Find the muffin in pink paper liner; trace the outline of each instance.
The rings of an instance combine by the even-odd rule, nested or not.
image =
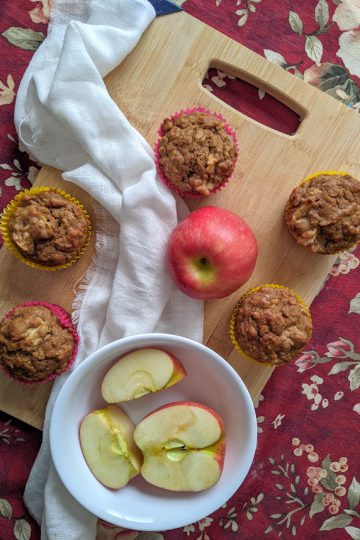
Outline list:
[[[28,302],[16,306],[6,313],[0,323],[0,366],[5,373],[15,380],[28,384],[35,384],[44,383],[53,379],[58,375],[68,370],[76,357],[79,339],[76,329],[71,320],[71,315],[60,306],[44,302]]]
[[[91,233],[91,225],[89,216],[83,205],[70,195],[62,190],[43,186],[45,187],[34,187],[29,190],[24,190],[17,194],[4,210],[0,219],[0,230],[6,247],[17,259],[34,268],[51,271],[61,270],[74,264],[82,255],[89,244]]]
[[[158,172],[161,178],[166,185],[183,197],[201,197],[210,195],[222,189],[230,179],[234,171],[238,154],[238,148],[236,134],[221,115],[210,111],[202,107],[196,107],[177,112],[163,121],[158,131],[159,138],[155,144],[155,160]]]

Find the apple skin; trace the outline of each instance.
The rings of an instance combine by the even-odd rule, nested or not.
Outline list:
[[[139,398],[147,394],[165,389],[181,381],[186,375],[186,370],[178,359],[170,353],[164,350],[152,347],[133,350],[126,354],[116,361],[114,365],[108,370],[103,379],[101,387],[101,392],[103,399],[109,403],[117,403]]]
[[[188,215],[184,220],[177,225],[170,235],[167,250],[167,258],[172,277],[176,285],[182,292],[195,299],[208,299],[221,298],[229,295],[242,286],[250,277],[255,267],[258,251],[258,247],[255,235],[243,219],[232,212],[215,206],[206,206],[196,210]]]
[[[202,404],[184,401],[166,404],[147,415],[137,426],[134,433],[135,442],[142,452],[144,459],[141,471],[143,478],[152,485],[173,491],[186,491],[195,492],[210,488],[219,480],[223,468],[226,446],[224,424],[220,416],[212,409]]]
[[[143,420],[153,414],[159,411],[175,405],[180,405],[191,406],[201,408],[205,410],[211,414],[215,417],[219,425],[221,432],[221,436],[218,442],[211,446],[211,452],[218,463],[221,472],[224,464],[225,452],[226,448],[225,433],[225,428],[223,420],[219,414],[214,410],[206,405],[195,402],[186,401],[182,401],[178,402],[169,403],[159,407],[144,417]]]

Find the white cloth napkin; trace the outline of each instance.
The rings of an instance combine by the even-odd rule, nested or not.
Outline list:
[[[135,45],[155,14],[151,5],[145,0],[57,0],[54,7],[48,36],[34,56],[19,88],[15,113],[15,121],[20,140],[27,150],[41,162],[64,170],[63,178],[82,186],[99,204],[97,211],[97,253],[80,289],[74,307],[81,343],[75,367],[94,350],[111,341],[130,335],[154,331],[175,333],[202,341],[203,303],[189,299],[174,288],[166,267],[165,252],[168,235],[187,210],[183,202],[175,199],[157,177],[151,147],[131,125],[107,93],[102,78],[125,58]],[[42,526],[42,539],[89,540],[96,537],[96,518],[79,505],[64,488],[52,464],[49,447],[49,421],[56,396],[68,376],[64,375],[56,381],[47,407],[42,446],[26,487],[24,499],[31,513]]]

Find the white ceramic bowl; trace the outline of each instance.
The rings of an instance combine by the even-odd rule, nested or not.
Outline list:
[[[181,527],[199,520],[216,510],[232,496],[242,483],[251,465],[256,448],[257,432],[256,416],[251,398],[242,380],[232,367],[216,353],[203,345],[188,339],[168,334],[146,334],[118,340],[93,353],[71,374],[59,393],[53,411],[50,427],[50,443],[53,460],[58,473],[67,489],[80,504],[99,517],[113,524],[137,530],[158,531]],[[197,493],[173,492],[154,487],[143,480],[140,475],[119,491],[108,489],[95,479],[84,460],[79,441],[79,425],[83,417],[90,411],[107,405],[101,397],[100,388],[103,376],[119,357],[132,350],[150,346],[156,346],[172,353],[182,361],[188,375],[179,383],[165,390],[136,399],[120,405],[136,424],[151,411],[164,404],[176,401],[188,401],[199,402],[211,407],[221,415],[224,421],[226,434],[226,452],[223,472],[217,484],[210,489]]]

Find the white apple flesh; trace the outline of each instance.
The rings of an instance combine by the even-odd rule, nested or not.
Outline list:
[[[257,242],[254,233],[241,217],[227,210],[212,206],[207,206],[198,209],[191,213],[181,222],[177,225],[170,235],[167,250],[167,256],[170,269],[174,282],[180,290],[189,296],[198,299],[222,298],[232,293],[243,285],[250,277],[255,267],[258,250]]]
[[[225,435],[223,421],[215,411],[199,403],[187,402],[176,402],[164,406],[151,413],[138,424],[134,433],[135,442],[142,452],[144,459],[141,472],[144,479],[155,486],[174,491],[190,491],[195,492],[210,488],[219,480],[223,468],[225,449]]]
[[[133,435],[135,427],[130,418],[118,407],[111,404],[109,407],[93,411],[86,415],[81,422],[79,434],[82,451],[87,464],[93,474],[104,486],[115,489],[125,486],[131,478],[139,474],[142,461],[142,455],[134,442]]]
[[[103,399],[109,403],[113,403],[122,402],[137,398],[149,393],[156,392],[174,385],[185,377],[186,372],[180,361],[171,354],[162,350],[154,348],[138,349],[130,353],[119,359],[110,369],[106,374],[101,385],[101,392]]]

